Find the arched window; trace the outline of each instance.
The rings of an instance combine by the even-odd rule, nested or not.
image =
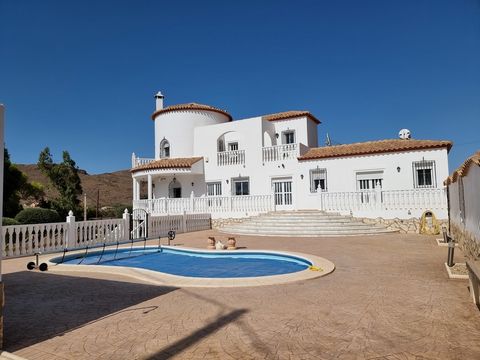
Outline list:
[[[160,158],[169,158],[170,156],[170,145],[168,141],[165,138],[161,141],[160,146]]]
[[[180,182],[177,181],[176,178],[173,178],[169,185],[169,198],[181,198],[181,186]]]
[[[221,138],[219,138],[217,142],[217,152],[224,152],[225,150],[225,144],[223,139]]]

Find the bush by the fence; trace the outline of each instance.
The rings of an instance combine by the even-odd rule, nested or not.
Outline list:
[[[17,225],[21,224],[16,220],[14,218],[4,217],[2,219],[2,226]]]
[[[22,224],[35,224],[46,223],[61,222],[65,220],[62,220],[57,211],[49,209],[37,208],[26,208],[18,213],[15,217],[15,220]]]

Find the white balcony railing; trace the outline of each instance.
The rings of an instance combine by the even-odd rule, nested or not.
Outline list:
[[[217,165],[219,166],[236,165],[241,165],[245,164],[245,150],[231,150],[233,151],[228,151],[218,152],[217,155]]]
[[[263,162],[271,162],[289,160],[297,159],[299,155],[299,147],[298,143],[288,144],[279,145],[268,147],[262,147],[262,154]]]
[[[134,200],[133,205],[134,209],[144,209],[149,213],[154,215],[169,214],[167,215],[176,214],[190,213],[231,214],[240,213],[245,215],[245,213],[254,214],[264,213],[274,210],[273,198],[272,195],[245,195],[243,196],[223,196],[201,197],[179,198],[164,198],[148,200]]]
[[[446,211],[447,207],[446,195],[444,189],[413,189],[409,190],[373,190],[353,192],[324,192],[318,193],[319,199],[318,207],[324,211],[345,213],[348,212],[355,214],[357,212],[375,214],[375,216],[383,216],[385,212],[404,211],[409,211],[412,213],[421,213],[426,210],[439,211]]]
[[[144,158],[136,157],[136,156],[133,152],[132,157],[132,168],[134,168],[138,166],[145,165],[151,162],[155,161],[155,159],[153,158]]]

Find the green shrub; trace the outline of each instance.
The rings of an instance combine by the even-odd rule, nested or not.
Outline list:
[[[49,209],[37,208],[26,208],[18,213],[15,217],[15,220],[22,224],[35,224],[46,223],[61,222],[62,220],[57,211]]]
[[[126,208],[127,208],[130,214],[132,213],[132,206],[130,205],[120,204],[117,204],[100,209],[99,217],[100,216],[103,218],[122,218],[124,212]]]
[[[16,220],[14,218],[4,217],[2,219],[2,226],[17,225],[21,224]]]

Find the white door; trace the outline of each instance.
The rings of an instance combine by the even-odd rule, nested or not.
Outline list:
[[[279,178],[277,179],[272,179],[272,185],[274,196],[276,208],[278,210],[284,210],[293,209],[292,178]]]

